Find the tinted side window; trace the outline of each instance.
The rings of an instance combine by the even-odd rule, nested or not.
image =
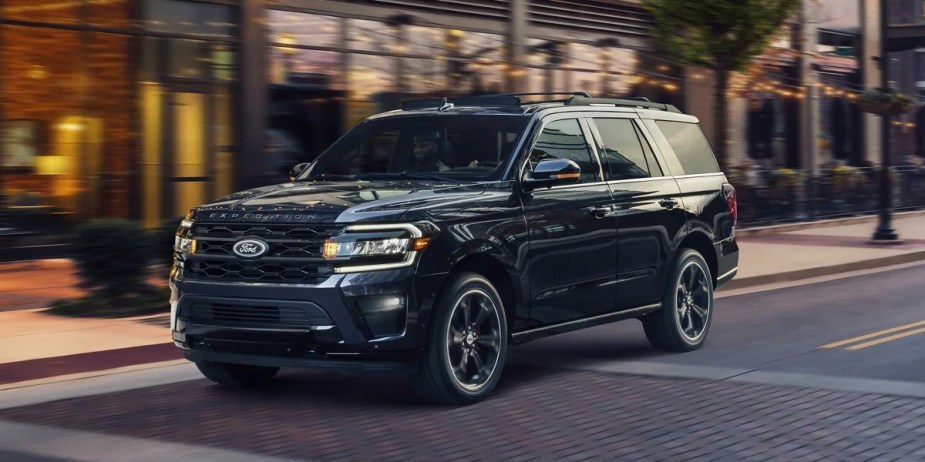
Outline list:
[[[719,173],[721,171],[710,146],[699,125],[692,123],[665,121],[660,120],[655,123],[662,131],[669,144],[677,156],[685,174]]]
[[[546,125],[531,153],[530,160],[532,170],[539,161],[549,158],[567,159],[576,162],[581,169],[580,183],[587,183],[600,181],[598,164],[593,157],[584,135],[577,119],[565,119],[551,122]]]
[[[605,118],[594,118],[594,122],[598,129],[604,145],[600,153],[605,166],[604,170],[608,180],[616,180],[662,176],[662,173],[647,142],[642,137],[634,123],[629,119]]]

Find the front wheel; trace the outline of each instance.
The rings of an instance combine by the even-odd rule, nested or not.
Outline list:
[[[210,361],[197,361],[195,364],[203,375],[214,382],[226,386],[240,388],[254,388],[264,385],[272,379],[278,372],[279,368],[225,363]]]
[[[683,352],[698,349],[705,341],[712,321],[713,303],[713,284],[709,267],[702,255],[691,249],[685,249],[677,260],[663,297],[661,309],[645,316],[642,320],[646,336],[653,347],[666,351]]]
[[[428,401],[440,404],[470,404],[480,401],[490,394],[497,384],[504,366],[507,350],[507,327],[504,309],[500,296],[489,280],[475,273],[462,273],[452,279],[435,307],[434,316],[430,322],[428,342],[424,356],[416,369],[410,376],[411,385],[421,397]]]

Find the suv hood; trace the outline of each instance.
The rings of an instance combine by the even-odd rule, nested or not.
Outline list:
[[[405,212],[413,208],[463,200],[483,194],[487,185],[472,183],[438,183],[419,181],[380,181],[374,182],[359,181],[355,182],[297,182],[268,186],[234,193],[194,209],[195,218],[199,221],[267,221],[348,222],[371,220],[380,221],[397,219]]]

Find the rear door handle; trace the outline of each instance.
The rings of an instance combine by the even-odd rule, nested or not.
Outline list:
[[[659,203],[662,207],[669,209],[671,209],[678,206],[679,204],[678,200],[672,199],[663,199],[659,201]]]
[[[603,218],[610,214],[614,211],[614,206],[609,206],[593,207],[589,208],[588,210],[591,215],[597,218]]]

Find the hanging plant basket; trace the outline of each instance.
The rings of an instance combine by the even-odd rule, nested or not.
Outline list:
[[[885,101],[859,101],[858,104],[859,109],[863,112],[868,113],[879,115],[884,115],[891,112],[892,106],[891,102]]]
[[[916,101],[907,95],[890,90],[876,89],[878,90],[868,90],[861,94],[857,102],[859,109],[863,112],[879,115],[893,116],[904,114],[916,106]]]

